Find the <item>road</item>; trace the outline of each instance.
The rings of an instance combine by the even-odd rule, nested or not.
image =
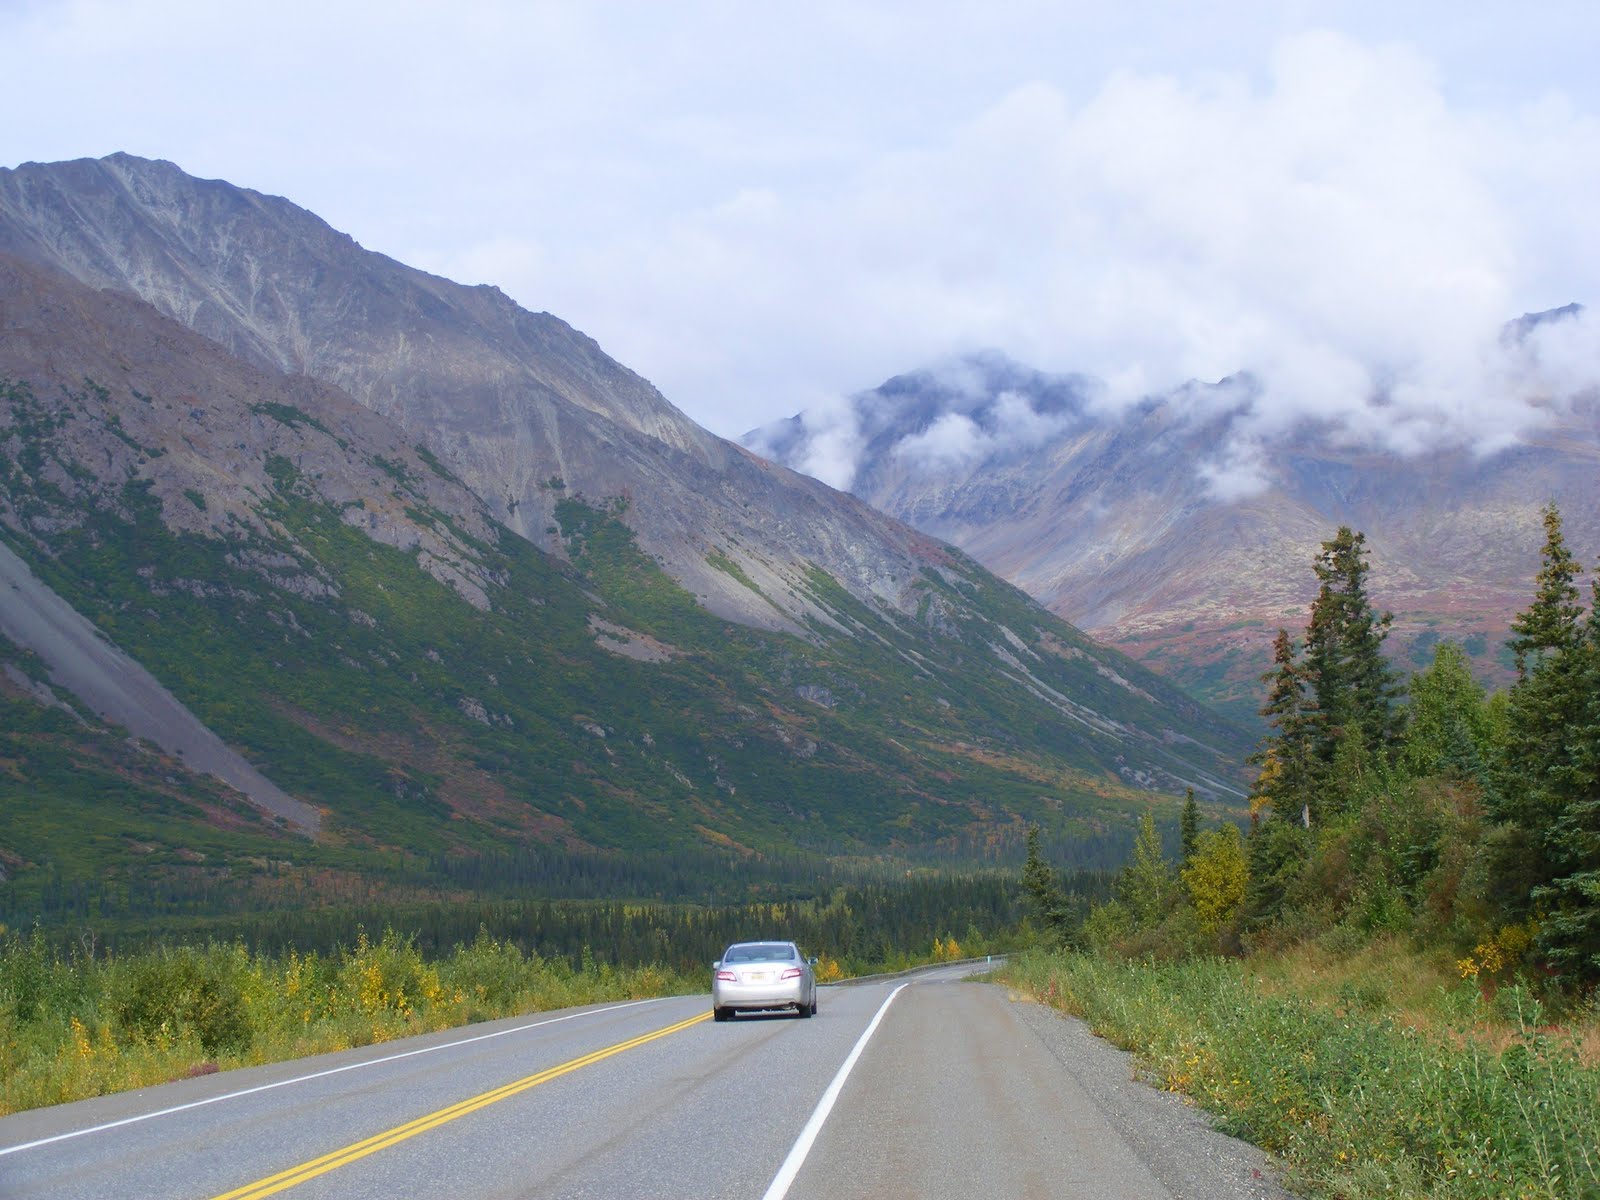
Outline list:
[[[753,1015],[713,1025],[707,997],[683,997],[540,1014],[289,1063],[215,1075],[0,1119],[0,1197],[88,1200],[402,1197],[811,1200],[857,1197],[1073,1197],[1079,1200],[1267,1200],[1282,1197],[1260,1152],[1214,1133],[1196,1110],[1132,1080],[1127,1060],[1074,1023],[991,984],[960,980],[970,968],[944,969],[821,991],[817,1019]]]

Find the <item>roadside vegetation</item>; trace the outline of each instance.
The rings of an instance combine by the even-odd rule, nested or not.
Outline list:
[[[1313,987],[1285,979],[1281,965],[1257,976],[1258,959],[1192,958],[1161,962],[1071,953],[1025,955],[1007,971],[1012,984],[1084,1018],[1099,1035],[1137,1054],[1153,1084],[1187,1095],[1216,1116],[1221,1129],[1275,1152],[1286,1163],[1286,1184],[1300,1195],[1358,1200],[1393,1196],[1503,1200],[1514,1197],[1592,1197],[1600,1195],[1600,1025],[1592,1017],[1561,1023],[1527,988],[1507,987],[1487,1001],[1473,984],[1424,971],[1437,990],[1422,1007],[1404,1007],[1384,982],[1358,982],[1367,972],[1347,958],[1317,964]],[[1387,944],[1373,952],[1401,985],[1419,964],[1407,947]]]
[[[354,1047],[485,1020],[596,1002],[708,991],[710,963],[729,942],[770,932],[793,938],[812,955],[822,982],[1013,949],[1025,902],[1013,874],[995,871],[965,877],[924,872],[909,879],[839,887],[819,899],[702,907],[683,904],[517,900],[396,906],[210,919],[185,928],[169,925],[161,940],[124,934],[123,945],[110,954],[91,927],[0,933],[0,1114],[232,1068]],[[1110,877],[1087,872],[1079,886],[1105,896]],[[375,940],[361,930],[383,928]]]
[[[1534,598],[1512,627],[1517,682],[1492,697],[1473,680],[1459,647],[1440,643],[1430,667],[1404,682],[1380,653],[1391,619],[1369,603],[1363,536],[1341,528],[1313,564],[1320,587],[1301,639],[1279,630],[1263,714],[1270,729],[1259,750],[1249,827],[1204,828],[1192,796],[1171,846],[1149,817],[1108,901],[1075,898],[1032,840],[1024,873],[1041,948],[1012,962],[1007,976],[1019,989],[1085,1017],[1098,1032],[1137,1053],[1157,1083],[1195,1098],[1232,1131],[1282,1155],[1292,1187],[1324,1197],[1600,1197],[1600,593],[1584,609],[1577,585],[1582,569],[1564,544],[1559,513],[1550,507]]]
[[[353,945],[328,954],[253,955],[242,943],[168,947],[122,958],[57,955],[39,935],[11,939],[0,952],[0,1115],[216,1071],[360,1046],[478,1021],[587,1003],[685,993],[703,989],[704,979],[655,965],[615,967],[588,958],[579,966],[529,953],[486,932],[431,963],[409,938],[387,930],[376,942],[360,934]]]

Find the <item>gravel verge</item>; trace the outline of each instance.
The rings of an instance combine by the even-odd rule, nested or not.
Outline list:
[[[1096,1036],[1084,1021],[1012,992],[1019,1014],[1061,1066],[1089,1095],[1096,1105],[1131,1143],[1174,1200],[1219,1200],[1218,1180],[1230,1181],[1235,1189],[1225,1194],[1249,1200],[1296,1200],[1281,1182],[1282,1167],[1266,1151],[1217,1130],[1210,1115],[1186,1099],[1143,1082],[1137,1058]]]

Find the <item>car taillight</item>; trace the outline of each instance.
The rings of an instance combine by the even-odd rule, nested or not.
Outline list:
[[[737,977],[734,972],[727,970],[719,970],[715,976],[716,981],[737,982]]]
[[[783,970],[780,980],[788,980],[798,978],[802,976],[802,970],[796,966]]]

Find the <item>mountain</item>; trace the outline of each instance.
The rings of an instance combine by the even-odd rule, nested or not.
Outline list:
[[[796,854],[980,856],[1016,843],[1030,821],[1075,841],[1085,861],[1109,861],[1138,813],[1191,785],[1219,812],[1239,802],[1244,735],[1149,671],[1087,638],[949,546],[696,428],[644,383],[553,317],[526,313],[492,290],[459,287],[369,253],[290,204],[120,156],[0,173],[0,538],[36,581],[9,593],[0,647],[0,870],[0,920],[95,887],[93,906],[182,905],[450,893],[502,863],[501,883],[550,855],[727,855],[731,863]],[[108,694],[139,689],[146,675],[187,713],[128,740]],[[190,718],[297,807],[289,809],[227,765],[196,761]],[[37,634],[60,605],[84,618],[97,634]],[[88,657],[110,682],[85,683]]]
[[[1517,444],[1483,457],[1467,447],[1404,456],[1341,443],[1305,426],[1264,447],[1265,486],[1230,497],[1219,496],[1204,472],[1255,399],[1247,376],[1152,397],[1116,416],[1095,407],[1093,379],[1038,372],[993,353],[897,377],[851,400],[852,428],[844,432],[806,414],[751,432],[744,443],[784,463],[849,480],[850,491],[874,506],[958,547],[1094,636],[1117,646],[1244,723],[1254,717],[1276,627],[1301,631],[1315,586],[1310,566],[1322,542],[1344,523],[1367,534],[1374,602],[1397,613],[1390,644],[1405,666],[1425,665],[1439,639],[1463,641],[1484,678],[1504,683],[1509,668],[1502,649],[1511,617],[1530,599],[1542,536],[1540,510],[1548,500],[1560,505],[1572,546],[1586,558],[1600,548],[1600,438],[1592,395],[1571,410],[1551,409],[1544,424]],[[1507,336],[1576,315],[1571,307],[1521,319]],[[824,462],[820,453],[843,442],[858,449],[848,464]]]
[[[187,175],[173,164],[121,155],[0,171],[0,250],[64,271],[92,287],[126,290],[263,370],[305,375],[341,389],[430,448],[500,521],[548,552],[563,553],[553,516],[563,495],[629,498],[629,522],[642,548],[715,613],[744,624],[798,632],[827,615],[810,596],[809,564],[821,564],[863,602],[914,612],[923,568],[946,553],[933,541],[805,477],[781,470],[694,424],[644,380],[605,355],[593,341],[549,314],[526,312],[493,287],[464,287],[375,254],[286,200]]]

